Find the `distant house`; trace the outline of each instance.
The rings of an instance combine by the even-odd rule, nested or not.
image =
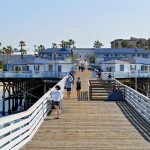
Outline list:
[[[113,72],[111,73],[115,76],[114,77],[120,78],[127,77],[136,77],[134,76],[141,77],[149,77],[150,75],[150,63],[149,58],[145,58],[135,57],[134,58],[128,59],[116,60],[112,60],[106,61],[101,64],[100,65],[103,71],[106,72]]]
[[[17,72],[17,77],[20,73],[20,76],[24,74],[24,76],[28,75],[29,76],[36,77],[34,76],[41,77],[62,77],[69,73],[71,69],[72,65],[71,63],[65,61],[57,60],[52,60],[44,59],[37,57],[33,57],[31,58],[21,59],[8,63],[8,71],[10,76],[11,76],[10,73],[11,72],[13,76],[15,72],[16,74]]]
[[[95,51],[96,59],[96,63],[101,63],[103,62],[105,57],[108,57],[114,59],[112,58],[116,58],[116,57],[121,59],[122,58],[131,58],[136,56],[139,57],[146,58],[150,58],[150,51],[142,49],[126,48],[102,48],[100,49],[96,49]]]
[[[127,62],[118,60],[109,60],[111,61],[106,61],[104,62],[100,65],[103,71],[106,72],[121,72],[119,71],[124,72],[129,72],[129,64],[131,63]]]
[[[73,48],[72,51],[73,49],[73,53],[74,55],[78,55],[78,56],[83,58],[87,56],[88,55],[94,54],[95,52],[95,48]]]
[[[129,46],[136,47],[138,42],[140,47],[140,48],[147,49],[149,49],[150,47],[150,38],[146,39],[142,38],[138,38],[132,37],[129,39],[115,39],[115,40],[111,42],[111,48],[122,48],[122,43],[123,41],[127,41]]]
[[[39,57],[43,59],[56,60],[60,60],[65,61],[69,63],[72,61],[72,50],[71,49],[63,48],[50,48],[46,49],[42,51],[39,52]]]

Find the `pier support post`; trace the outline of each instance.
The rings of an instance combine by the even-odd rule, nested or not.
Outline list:
[[[22,93],[20,96],[19,106],[22,106]],[[19,89],[23,89],[23,86],[22,81],[19,86]]]
[[[11,112],[10,106],[11,108],[10,103],[11,99],[11,95],[10,92],[11,94],[10,87],[11,85],[9,81],[8,86],[8,113],[10,116]]]
[[[12,97],[13,95],[12,100],[12,111],[15,111],[14,100],[15,91],[14,90],[14,84],[13,82],[12,89]]]
[[[46,83],[44,83],[44,93],[46,93]]]
[[[18,108],[18,96],[16,96],[15,99],[15,110],[19,109]],[[15,87],[15,92],[17,95],[18,91],[18,82]]]
[[[5,115],[5,82],[3,82],[3,106],[2,115]]]

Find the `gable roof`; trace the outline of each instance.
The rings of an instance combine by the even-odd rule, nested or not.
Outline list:
[[[104,64],[129,64],[129,62],[127,62],[119,60],[108,60],[110,61],[105,61]]]
[[[131,61],[131,63],[141,64],[145,64],[150,65],[150,58],[146,58],[138,57],[134,57]]]
[[[39,54],[45,54],[50,53],[50,54],[54,53],[61,54],[70,54],[71,53],[71,49],[65,48],[49,48],[45,49],[43,51],[39,51]]]
[[[51,61],[47,59],[43,59],[38,57],[28,57],[30,58],[20,59],[16,60],[9,63],[7,64],[14,65],[20,65],[33,64],[43,64],[48,63]]]

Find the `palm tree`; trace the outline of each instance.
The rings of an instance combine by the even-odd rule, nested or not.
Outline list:
[[[14,52],[18,52],[18,49],[16,48],[14,48]]]
[[[57,48],[59,46],[55,43],[52,43],[52,48]]]
[[[71,46],[72,44],[74,48],[75,42],[73,39],[69,39],[68,42],[70,45]]]
[[[38,51],[41,51],[45,49],[44,44],[43,46],[42,44],[38,46]]]
[[[13,49],[11,45],[7,46],[6,50],[7,56],[9,53],[10,57],[10,62],[11,60],[11,54],[13,53]],[[8,59],[7,60],[8,62]]]
[[[27,50],[23,49],[22,50],[22,54],[27,54]]]
[[[9,51],[7,47],[3,47],[4,53],[7,54],[7,63],[8,61],[8,57]]]
[[[138,40],[136,43],[136,47],[138,48],[142,48],[143,44],[141,40]]]
[[[62,40],[61,43],[60,45],[59,43],[60,47],[65,48],[65,47],[67,43],[66,41]]]
[[[129,43],[128,48],[133,48],[134,47],[131,43],[130,45]]]
[[[4,67],[4,56],[6,48],[4,47],[2,48],[3,58],[3,69]]]
[[[26,45],[24,41],[20,41],[19,44],[19,45],[21,48],[20,52],[21,50],[21,59],[23,59],[23,55],[22,50],[23,52],[23,46],[27,46]]]
[[[122,48],[128,48],[129,42],[127,40],[124,40],[121,42]]]
[[[92,47],[99,48],[100,48],[104,45],[98,40],[96,41],[94,41],[94,46]]]

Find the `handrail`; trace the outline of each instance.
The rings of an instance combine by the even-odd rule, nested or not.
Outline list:
[[[52,106],[52,98],[49,99],[51,100],[48,100],[49,94],[50,96],[49,91],[43,95],[34,105],[30,107],[27,111],[16,114],[9,116],[5,116],[7,117],[0,118],[0,149],[3,150],[10,149],[15,150],[20,148],[24,145],[29,141],[31,140],[37,130],[40,126],[44,119],[46,117]],[[65,76],[61,81],[56,84],[59,85],[61,88],[63,92],[64,89],[64,84],[67,76]],[[51,88],[54,89],[54,88],[55,87]]]
[[[43,78],[47,77],[56,78],[54,77],[62,78],[68,74],[68,72],[60,72],[50,71],[52,72],[48,71],[32,71],[34,72],[30,71],[1,71],[0,74],[0,78],[5,78],[3,77],[12,78],[19,78],[17,77],[24,78],[34,78],[32,77],[36,78],[43,77]]]
[[[102,72],[102,74],[108,73],[106,74],[111,73],[112,74],[114,78],[135,78],[136,76],[141,78],[141,77],[145,78],[143,77],[148,78],[150,77],[150,72],[146,71],[138,71],[136,75],[135,71],[126,71],[128,72],[122,71],[116,71],[114,72]]]
[[[125,87],[125,99],[133,108],[140,116],[150,124],[150,99],[146,96],[133,89],[128,86],[123,84],[114,78],[111,79],[114,81],[115,81],[116,85],[120,85]],[[101,79],[106,80],[107,80],[108,74],[109,73],[103,73],[103,78]]]

